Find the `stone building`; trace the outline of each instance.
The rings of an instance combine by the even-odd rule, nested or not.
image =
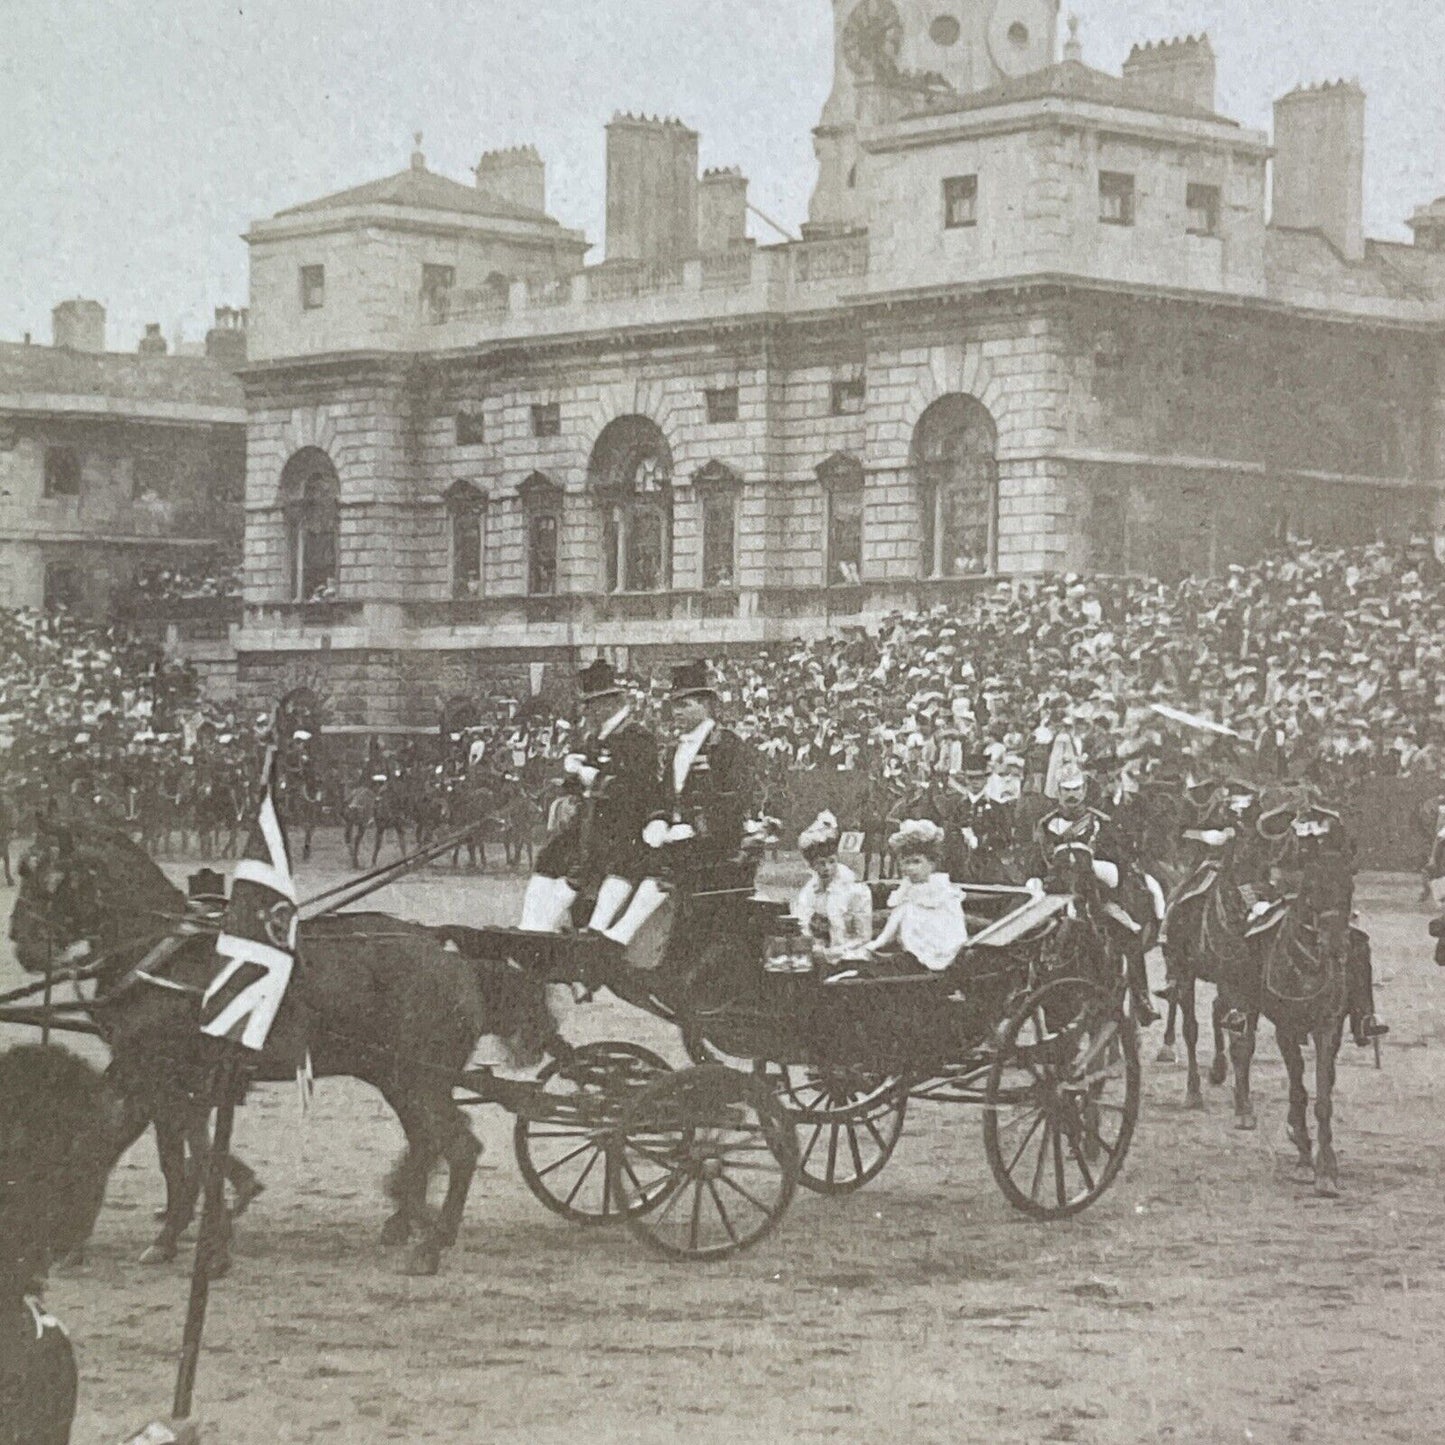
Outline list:
[[[65,608],[82,616],[105,617],[123,605],[139,568],[170,564],[184,569],[189,559],[221,546],[240,553],[245,479],[245,398],[235,372],[245,353],[244,313],[222,307],[202,358],[171,356],[158,326],[149,327],[135,354],[106,351],[104,307],[93,300],[70,300],[53,309],[53,345],[0,343],[0,606]]]
[[[697,135],[677,120],[618,115],[607,128],[607,255],[584,267],[585,240],[546,215],[543,163],[532,149],[484,155],[471,188],[431,173],[418,152],[407,171],[254,225],[247,476],[246,609],[238,656],[242,685],[264,697],[324,665],[344,722],[429,721],[440,698],[527,686],[542,663],[745,648],[933,603],[996,580],[1070,570],[1169,574],[1223,567],[1290,533],[1345,540],[1435,525],[1445,468],[1445,227],[1439,202],[1414,216],[1415,246],[1367,240],[1362,231],[1364,95],[1348,82],[1298,90],[1278,100],[1272,138],[1216,112],[1214,54],[1206,36],[1136,47],[1118,76],[1086,66],[1076,34],[1058,49],[1056,0],[836,0],[835,83],[814,136],[820,171],[802,241],[762,247],[747,239],[747,179],[731,169],[697,173]]]

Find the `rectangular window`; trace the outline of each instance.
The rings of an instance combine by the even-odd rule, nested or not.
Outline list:
[[[300,267],[300,296],[302,308],[306,310],[321,309],[325,301],[325,267],[321,265],[309,265]]]
[[[832,381],[830,389],[830,414],[834,416],[859,415],[864,412],[866,396],[866,383],[863,377],[857,377]]]
[[[438,324],[447,320],[450,311],[451,295],[455,281],[455,268],[447,265],[423,264],[422,271],[421,301],[424,320],[430,324]]]
[[[536,596],[554,595],[557,589],[558,517],[551,513],[535,513],[528,518],[528,594]]]
[[[56,563],[46,565],[44,576],[44,606],[47,611],[62,609],[73,612],[79,610],[82,597],[82,582],[80,570],[72,565]]]
[[[454,512],[452,518],[452,596],[457,599],[470,599],[482,596],[482,576],[484,548],[485,511],[479,508],[462,508]]]
[[[486,438],[484,416],[480,408],[459,410],[455,416],[455,445],[460,446],[473,446],[485,444]]]
[[[134,456],[132,468],[132,499],[138,501],[166,500],[172,489],[172,458],[160,453],[143,452]]]
[[[827,586],[856,586],[861,582],[863,490],[857,486],[842,487],[831,488],[827,495]]]
[[[716,425],[736,422],[739,417],[739,389],[735,386],[705,390],[707,419],[709,424]]]
[[[46,448],[44,459],[43,496],[57,498],[71,498],[79,496],[81,487],[81,471],[79,455],[72,447],[54,446]]]
[[[1135,180],[1132,174],[1101,171],[1099,175],[1099,220],[1104,223],[1131,227],[1135,222]]]
[[[541,438],[559,436],[561,431],[560,402],[548,402],[531,405],[532,435]]]
[[[952,229],[976,226],[977,212],[978,178],[976,174],[946,178],[943,182],[944,228]]]
[[[1221,192],[1218,186],[1190,182],[1187,187],[1186,199],[1187,221],[1186,228],[1189,234],[1205,236],[1216,236],[1219,232]]]
[[[736,517],[735,496],[730,492],[716,492],[703,497],[703,587],[710,589],[732,588],[735,584],[734,556],[735,552]]]

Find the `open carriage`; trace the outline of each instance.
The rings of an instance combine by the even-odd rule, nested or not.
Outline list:
[[[1064,1218],[1087,1208],[1109,1188],[1127,1156],[1137,1117],[1141,1085],[1136,1033],[1113,969],[1090,967],[1091,950],[1069,935],[1093,928],[1075,896],[986,887],[966,890],[970,913],[991,917],[952,967],[938,974],[889,977],[841,976],[816,964],[807,941],[789,927],[784,906],[733,892],[687,897],[641,967],[595,938],[498,930],[447,930],[463,953],[504,954],[538,977],[612,992],[678,1025],[694,1066],[675,1071],[657,1053],[627,1041],[561,1046],[537,1082],[515,1083],[478,1069],[465,1075],[474,1102],[498,1102],[515,1114],[514,1145],[523,1178],[546,1207],[580,1224],[621,1222],[668,1256],[695,1259],[722,1257],[760,1241],[780,1222],[798,1186],[833,1195],[857,1189],[879,1174],[897,1146],[910,1100],[979,1105],[989,1167],[1009,1204],[1038,1219]]]

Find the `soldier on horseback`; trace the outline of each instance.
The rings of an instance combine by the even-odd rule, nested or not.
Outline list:
[[[652,733],[634,719],[625,688],[606,659],[597,659],[579,674],[584,724],[572,750],[564,759],[564,801],[559,810],[560,824],[539,854],[524,900],[520,927],[529,931],[561,932],[578,899],[590,903],[589,926],[600,932],[614,922],[647,872],[646,848],[641,839],[644,827],[659,805],[657,741]]]
[[[1356,846],[1340,816],[1308,796],[1302,806],[1279,807],[1259,817],[1256,830],[1272,853],[1269,896],[1256,904],[1248,933],[1252,937],[1268,931],[1286,902],[1299,893],[1306,874],[1312,870],[1327,870],[1349,881],[1341,904],[1350,910],[1346,942],[1345,975],[1346,1002],[1353,1043],[1366,1047],[1390,1031],[1375,1013],[1372,955],[1368,934],[1359,927],[1352,909]]]
[[[1109,815],[1087,804],[1088,781],[1077,765],[1060,768],[1056,778],[1058,805],[1040,818],[1035,830],[1035,866],[1041,878],[1050,872],[1055,848],[1070,843],[1082,843],[1093,852],[1095,877],[1107,891],[1108,903],[1105,910],[1126,963],[1128,982],[1135,1017],[1146,1026],[1160,1019],[1150,1000],[1144,955],[1146,932],[1153,932],[1154,902],[1140,870],[1132,864],[1127,847]]]

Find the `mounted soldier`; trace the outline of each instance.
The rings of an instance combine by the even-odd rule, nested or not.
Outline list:
[[[717,720],[719,698],[708,678],[706,662],[699,660],[673,666],[670,704],[681,733],[661,780],[661,805],[641,833],[648,850],[648,873],[621,915],[601,932],[616,943],[627,947],[668,895],[662,879],[686,894],[744,892],[751,888],[757,863],[744,853],[745,823],[754,808],[754,774],[752,751],[741,738]]]
[[[589,926],[600,932],[615,920],[648,870],[642,831],[659,806],[658,747],[654,734],[635,720],[623,685],[606,659],[597,659],[578,675],[584,724],[563,764],[563,799],[553,836],[539,853],[524,901],[521,927],[530,931],[561,932],[579,899],[589,910]]]
[[[1095,877],[1105,890],[1108,902],[1105,910],[1127,964],[1128,983],[1136,1019],[1147,1026],[1160,1018],[1150,1000],[1145,962],[1146,938],[1157,923],[1149,890],[1134,875],[1128,849],[1109,815],[1087,804],[1088,779],[1077,765],[1062,767],[1056,776],[1057,806],[1042,816],[1035,828],[1035,867],[1041,878],[1051,870],[1055,848],[1080,842],[1093,852]]]

